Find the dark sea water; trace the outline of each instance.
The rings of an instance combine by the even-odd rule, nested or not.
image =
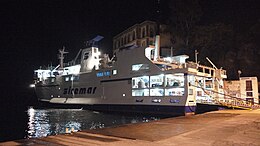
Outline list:
[[[125,124],[134,123],[144,122],[148,122],[152,120],[158,120],[158,117],[150,116],[132,115],[118,114],[114,113],[112,114],[93,111],[86,110],[82,109],[36,109],[31,107],[27,109],[28,119],[28,128],[26,131],[25,136],[29,138],[42,137],[64,133],[72,131],[78,131],[88,129],[94,129],[108,127]]]
[[[41,104],[39,104],[35,95],[34,90],[26,88],[25,85],[21,86],[17,86],[14,84],[10,84],[7,89],[7,82],[5,86],[1,86],[5,84],[0,84],[1,89],[0,102],[0,142],[5,141],[21,139],[27,138],[44,137],[50,135],[54,135],[62,133],[72,130],[76,131],[108,127],[132,123],[148,122],[154,120],[158,120],[166,117],[159,116],[134,114],[116,113],[108,113],[92,111],[81,109],[58,109],[48,107],[42,108]]]
[[[158,120],[163,117],[157,117],[150,115],[142,115],[115,113],[106,113],[87,110],[81,109],[64,109],[44,108],[40,108],[33,106],[27,106],[26,108],[18,107],[9,107],[11,108],[5,107],[5,112],[8,112],[1,118],[1,122],[0,129],[1,127],[0,136],[0,141],[16,140],[17,139],[32,138],[45,137],[51,135],[55,135],[64,133],[72,131],[76,131],[101,128],[133,123],[148,122],[154,120]]]

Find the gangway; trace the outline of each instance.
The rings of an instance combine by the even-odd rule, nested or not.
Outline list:
[[[232,96],[227,94],[225,94],[225,92],[222,93],[213,89],[207,89],[202,86],[196,78],[195,83],[196,81],[196,85],[191,85],[194,86],[197,88],[200,88],[209,98],[210,96],[210,100],[200,100],[196,99],[196,102],[201,104],[214,105],[236,109],[243,109],[247,110],[260,109],[260,105],[258,104],[254,104],[245,100],[241,98]],[[222,76],[216,76],[215,73],[212,76],[218,85],[221,85],[219,79]],[[206,58],[211,65],[212,65],[216,72],[217,71],[219,70],[213,62],[207,57]],[[215,96],[213,96],[209,94],[210,92],[215,93]],[[226,97],[223,99],[222,97],[220,100],[220,96],[217,95],[220,95]],[[226,90],[222,88],[224,92]]]
[[[251,102],[249,103],[245,100],[238,97],[235,97],[230,95],[217,92],[213,90],[206,89],[200,86],[193,85],[191,86],[195,86],[197,88],[201,88],[204,93],[211,97],[211,100],[198,100],[195,102],[202,104],[213,105],[217,105],[222,107],[226,107],[234,109],[240,109],[249,110],[260,109],[260,105],[258,104],[252,104]],[[209,91],[219,94],[223,95],[229,98],[226,100],[221,100],[217,97],[214,97],[208,94],[210,93],[206,92]]]

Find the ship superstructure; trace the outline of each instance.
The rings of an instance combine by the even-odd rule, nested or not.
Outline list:
[[[161,58],[159,52],[160,47],[158,42],[160,38],[157,36],[156,40],[156,45],[147,47],[129,46],[115,50],[111,60],[107,54],[101,55],[98,47],[92,46],[80,50],[76,58],[67,64],[63,62],[65,50],[60,50],[60,64],[53,69],[41,69],[35,70],[35,89],[38,99],[47,103],[63,105],[81,105],[90,109],[97,110],[112,111],[149,113],[158,114],[181,115],[195,112],[197,101],[215,102],[213,97],[223,98],[221,94],[215,94],[223,91],[223,79],[227,77],[224,70],[211,67],[204,66],[194,62],[187,62],[189,56],[185,55],[174,56]]]

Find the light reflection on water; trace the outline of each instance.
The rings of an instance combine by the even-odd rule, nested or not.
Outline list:
[[[28,124],[27,137],[30,138],[44,137],[50,135],[55,135],[64,133],[72,131],[77,131],[89,129],[94,129],[108,127],[125,124],[143,122],[148,122],[152,120],[156,120],[160,119],[159,117],[149,116],[126,115],[110,114],[91,111],[87,110],[77,109],[35,109],[31,106],[27,111],[29,120]]]

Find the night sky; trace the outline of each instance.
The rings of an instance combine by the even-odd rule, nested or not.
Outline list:
[[[104,39],[99,43],[99,47],[102,53],[112,53],[112,38],[125,29],[137,23],[147,20],[156,20],[156,16],[157,0],[0,0],[0,47],[1,53],[0,62],[1,66],[0,85],[0,127],[2,134],[0,131],[0,142],[2,136],[12,140],[13,135],[17,136],[19,132],[23,132],[23,129],[17,129],[17,125],[26,128],[26,115],[27,106],[36,104],[37,100],[32,89],[29,88],[29,84],[32,83],[33,71],[41,66],[48,65],[52,65],[56,66],[58,62],[57,56],[58,50],[65,46],[66,50],[70,52],[66,57],[68,60],[74,58],[79,49],[84,48],[84,43],[98,35],[104,36]],[[223,23],[231,26],[238,32],[242,34],[260,19],[260,0],[199,0],[203,14],[199,23],[202,25],[207,25],[215,23]],[[170,0],[161,0],[161,22],[166,23],[170,15],[169,10],[169,4]],[[25,122],[21,122],[22,118]]]
[[[58,50],[65,46],[66,50],[71,53],[66,57],[71,60],[77,54],[78,50],[84,47],[84,43],[99,34],[105,37],[100,43],[100,48],[103,53],[112,53],[112,37],[129,27],[145,20],[156,20],[156,0],[115,0],[111,1],[107,0],[2,0],[0,4],[1,33],[0,34],[1,39],[0,43],[1,53],[1,92],[6,97],[1,99],[13,101],[19,96],[23,95],[27,96],[30,91],[27,87],[32,81],[33,70],[41,66],[51,64],[55,65],[58,63],[57,56]],[[203,12],[201,23],[206,24],[220,22],[227,24],[231,24],[237,29],[242,31],[249,26],[254,23],[259,19],[259,1],[257,0],[201,0],[200,2]],[[168,4],[169,0],[161,0],[161,11],[163,22],[167,22],[168,10]]]

